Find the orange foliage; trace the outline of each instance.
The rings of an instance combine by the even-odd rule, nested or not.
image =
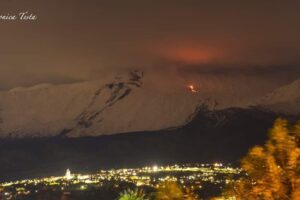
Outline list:
[[[264,146],[256,146],[251,149],[246,157],[242,159],[241,166],[247,174],[247,177],[242,179],[231,188],[231,195],[235,195],[236,199],[245,200],[300,200],[300,154],[299,141],[300,131],[300,122],[293,127],[290,128],[286,120],[279,119],[275,122],[274,126],[270,132],[269,139]]]

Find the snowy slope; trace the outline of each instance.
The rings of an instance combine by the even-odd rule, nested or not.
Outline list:
[[[50,84],[42,84],[26,88],[20,87],[7,91],[0,92],[0,137],[36,137],[59,136],[73,137],[106,135],[130,132],[159,130],[181,126],[192,120],[197,113],[199,107],[207,107],[211,110],[220,110],[235,107],[245,108],[251,106],[268,108],[273,111],[294,114],[300,114],[299,100],[300,96],[300,80],[296,81],[289,85],[280,88],[268,95],[246,104],[239,103],[237,96],[231,95],[218,95],[217,87],[213,87],[208,93],[205,87],[201,87],[199,92],[192,92],[184,83],[171,77],[159,76],[155,74],[133,71],[116,76],[111,75],[98,80],[78,83],[54,85]],[[218,120],[224,121],[223,116]]]
[[[289,84],[281,87],[277,89],[263,97],[258,99],[254,104],[257,105],[267,108],[273,111],[286,113],[291,114],[299,114],[300,112],[300,79],[299,79]]]
[[[191,118],[201,100],[197,93],[192,93],[185,89],[180,89],[176,88],[168,90],[160,88],[154,81],[143,76],[142,72],[135,71],[120,77],[110,77],[95,81],[57,85],[45,84],[27,88],[16,88],[7,92],[0,92],[0,133],[1,137],[12,136],[10,137],[49,136],[61,135],[70,137],[83,136],[92,136],[144,130],[158,130],[183,125]]]

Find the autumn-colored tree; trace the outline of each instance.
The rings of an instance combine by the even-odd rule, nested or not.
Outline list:
[[[191,190],[185,189],[184,189],[177,184],[176,182],[172,181],[166,181],[168,182],[161,183],[158,188],[158,190],[156,194],[156,200],[196,200],[198,199],[197,195],[192,192]]]
[[[230,195],[235,197],[238,200],[300,200],[300,150],[299,146],[300,130],[300,122],[293,127],[289,127],[288,122],[282,119],[278,119],[275,123],[273,128],[271,129],[268,140],[264,146],[256,146],[251,149],[250,150],[247,156],[242,159],[241,164],[242,169],[246,172],[246,176],[234,184],[229,191]]]

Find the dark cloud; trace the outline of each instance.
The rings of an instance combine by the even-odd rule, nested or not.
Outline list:
[[[169,67],[176,63],[181,63],[180,67],[188,68],[192,65],[192,69],[204,73],[243,73],[253,75],[285,74],[283,79],[293,79],[299,76],[298,63],[300,63],[300,24],[299,1],[199,1],[194,0],[184,1],[177,0],[167,1],[81,1],[77,0],[53,1],[2,1],[0,7],[0,14],[15,13],[22,11],[32,12],[38,16],[38,20],[34,22],[10,22],[0,21],[1,42],[0,55],[0,88],[9,88],[18,85],[27,85],[39,82],[59,82],[92,79],[111,70],[132,67],[138,68]],[[225,66],[236,66],[231,68]]]

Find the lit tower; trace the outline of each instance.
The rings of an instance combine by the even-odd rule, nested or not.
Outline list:
[[[65,179],[69,180],[73,179],[73,175],[71,173],[70,169],[68,169],[66,170]]]

